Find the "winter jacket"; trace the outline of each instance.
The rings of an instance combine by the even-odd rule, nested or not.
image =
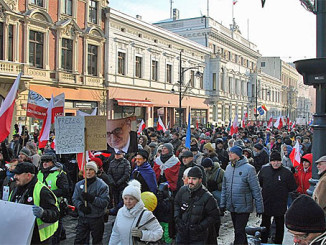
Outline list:
[[[178,190],[184,185],[183,180],[184,171],[188,168],[191,168],[195,166],[199,167],[202,171],[203,175],[202,182],[204,186],[205,184],[205,187],[207,183],[207,179],[206,174],[203,167],[200,165],[196,165],[194,161],[192,161],[187,164],[189,165],[184,165],[184,163],[181,163],[178,176],[177,189]]]
[[[221,163],[221,167],[225,170],[227,166],[229,161],[228,152],[224,149],[220,149],[216,148],[216,152],[218,156],[218,158]]]
[[[148,162],[146,162],[140,166],[136,166],[131,175],[131,179],[135,179],[138,180],[141,184],[141,192],[144,192],[149,191],[154,193],[155,194],[156,194],[157,188],[157,183],[155,173],[154,171]]]
[[[113,159],[110,163],[109,168],[107,173],[109,178],[109,184],[121,190],[123,190],[127,184],[128,181],[130,177],[131,167],[131,166],[128,160],[124,158],[120,158],[122,159]]]
[[[91,209],[91,213],[86,215],[82,212],[79,210],[79,206],[84,205],[84,200],[81,195],[85,190],[85,180],[81,180],[76,184],[72,199],[74,205],[78,210],[78,215],[82,217],[91,218],[98,218],[103,216],[104,214],[105,209],[107,206],[109,202],[109,189],[107,185],[100,179],[96,177],[95,181],[91,183],[87,182],[87,192],[95,196],[95,198],[93,202],[87,202],[87,204]]]
[[[263,202],[259,184],[255,169],[252,165],[249,164],[247,159],[244,155],[240,160],[236,162],[234,166],[230,163],[227,167],[224,176],[222,186],[221,201],[220,207],[225,208],[231,212],[242,213],[249,213],[253,212],[254,208],[253,202],[255,199],[255,204],[257,213],[263,213]]]
[[[189,244],[196,242],[206,241],[208,234],[208,228],[215,224],[220,225],[220,214],[218,206],[216,201],[210,192],[202,185],[196,190],[191,191],[188,186],[183,186],[178,192],[175,198],[174,205],[174,216],[176,223],[177,231],[183,241],[188,241],[188,245]]]
[[[131,231],[136,225],[142,211],[145,210],[141,219],[138,226],[142,225],[155,216],[144,207],[142,200],[140,200],[131,210],[127,209],[125,205],[119,210],[117,216],[115,220],[110,239],[109,245],[133,245],[133,239],[131,235]],[[163,234],[163,230],[158,221],[155,219],[141,228],[142,234],[141,241],[148,242],[152,241],[153,242],[157,241],[161,238]]]
[[[220,167],[219,163],[215,162],[214,161],[214,165],[212,169],[208,171],[205,171],[207,178],[207,189],[211,192],[218,190],[216,191],[221,191],[222,189],[222,185],[224,174],[224,170]]]
[[[313,198],[316,202],[324,210],[325,216],[326,214],[326,170],[325,172],[321,174],[320,178],[313,193]]]
[[[301,162],[302,161],[305,159],[309,161],[310,163],[310,164],[309,168],[305,171],[302,163],[298,166],[297,171],[294,175],[298,189],[297,187],[297,192],[301,194],[307,194],[307,189],[309,189],[310,185],[309,180],[312,176],[312,154],[310,153],[305,155],[301,158]]]
[[[269,164],[269,157],[267,152],[264,149],[262,150],[256,155],[254,155],[254,166],[256,170],[257,174],[259,172],[263,165],[267,164],[268,162]]]
[[[285,214],[287,207],[288,193],[296,190],[297,186],[292,172],[282,166],[276,170],[269,164],[262,168],[258,175],[259,183],[262,188],[262,192],[264,207],[264,214],[271,216],[281,216]]]

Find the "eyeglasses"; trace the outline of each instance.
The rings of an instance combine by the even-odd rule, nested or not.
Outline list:
[[[122,127],[119,127],[110,132],[107,132],[107,136],[110,137],[113,135],[118,136],[122,133]]]
[[[142,160],[144,158],[135,158],[135,160]]]

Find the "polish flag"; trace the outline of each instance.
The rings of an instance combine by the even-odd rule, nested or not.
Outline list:
[[[15,103],[17,92],[18,90],[21,77],[21,73],[19,73],[14,83],[6,97],[1,106],[0,111],[0,126],[1,124],[0,131],[0,142],[4,141],[7,137],[9,135],[11,126]]]
[[[84,171],[85,167],[85,163],[89,161],[90,157],[91,158],[95,156],[90,152],[92,151],[88,151],[84,152],[86,153],[86,160],[85,158],[85,154],[83,153],[78,153],[77,156],[77,160],[78,166],[80,171]]]
[[[52,110],[54,105],[54,101],[53,96],[52,94],[47,111],[45,120],[44,120],[43,124],[39,137],[39,148],[44,148],[46,145],[49,139],[50,129],[51,129],[52,117]]]
[[[241,127],[244,128],[245,128],[246,125],[245,124],[246,119],[247,121],[248,114],[249,113],[245,112],[243,118],[241,122]]]
[[[235,115],[235,117],[230,129],[230,134],[232,137],[232,135],[237,133],[238,131],[238,115]]]
[[[139,125],[137,133],[139,136],[146,127],[146,125],[143,119],[142,119],[141,123]]]
[[[271,116],[267,124],[267,128],[272,128],[273,126],[273,117]]]
[[[274,124],[274,127],[280,129],[283,127],[283,123],[282,116],[279,116]]]
[[[300,150],[300,145],[298,141],[296,141],[296,143],[292,151],[289,156],[290,159],[293,165],[293,167],[295,167],[299,166],[301,161]]]
[[[293,129],[295,129],[296,123],[297,122],[293,122],[292,126],[290,127]]]
[[[163,130],[164,133],[166,131],[166,129],[160,117],[159,116],[157,127],[157,131]]]

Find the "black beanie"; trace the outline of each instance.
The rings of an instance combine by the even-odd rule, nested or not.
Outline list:
[[[280,152],[276,150],[273,150],[271,153],[270,157],[270,161],[282,161]]]
[[[306,195],[300,195],[292,204],[285,214],[285,224],[288,229],[293,231],[309,233],[321,233],[325,232],[326,228],[325,223],[325,217],[323,209],[316,203],[313,199]]]
[[[201,165],[205,168],[212,167],[214,165],[212,160],[210,158],[206,158],[202,161]]]
[[[254,146],[254,148],[259,149],[257,150],[262,150],[264,146],[262,144],[258,143],[257,142]]]
[[[147,151],[145,150],[139,150],[137,153],[137,155],[140,155],[147,160],[148,160],[149,155]]]
[[[203,178],[203,174],[201,169],[197,166],[193,166],[195,167],[192,167],[188,173],[188,177]]]

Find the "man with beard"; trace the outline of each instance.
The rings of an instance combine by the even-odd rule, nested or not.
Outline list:
[[[181,187],[176,196],[174,204],[174,216],[176,224],[177,233],[176,242],[178,244],[212,244],[212,241],[208,242],[208,229],[215,225],[219,228],[220,224],[220,215],[218,206],[216,201],[212,195],[202,184],[203,172],[198,166],[193,166],[188,173],[188,185]],[[215,234],[215,245],[217,237]]]
[[[326,168],[326,156],[322,156],[316,161],[318,172],[318,176],[319,174],[320,178],[316,187],[313,194],[313,198],[316,202],[323,210],[326,215],[326,212]]]
[[[180,164],[181,164],[179,160],[173,153],[173,147],[171,143],[166,143],[164,144],[163,145],[161,155],[154,160],[154,164],[153,168],[155,172],[156,177],[158,184],[162,183],[167,181],[169,183],[171,191],[176,192],[177,188],[178,174],[179,174]]]

